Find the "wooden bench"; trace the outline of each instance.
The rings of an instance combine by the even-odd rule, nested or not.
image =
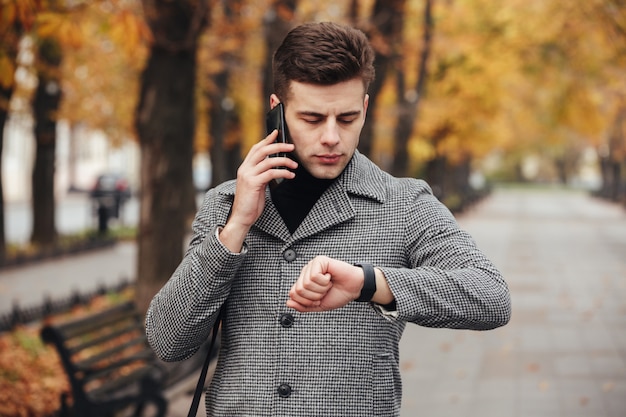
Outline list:
[[[90,316],[61,324],[46,325],[41,332],[42,339],[56,347],[70,382],[73,402],[69,405],[66,396],[62,396],[62,405],[61,414],[65,416],[110,416],[120,410],[134,406],[134,415],[139,417],[147,404],[155,404],[158,417],[166,416],[167,402],[163,393],[163,387],[167,374],[148,345],[144,332],[143,321],[130,301]]]

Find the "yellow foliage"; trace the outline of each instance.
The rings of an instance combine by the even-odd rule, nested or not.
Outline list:
[[[15,2],[11,2],[3,1],[2,5],[2,9],[0,9],[0,29],[3,33],[8,30],[14,24],[17,14],[17,8]]]
[[[14,25],[18,22],[25,30],[29,30],[34,21],[35,15],[41,7],[39,1],[33,0],[2,0],[0,4],[1,5],[0,14],[0,33],[4,34],[5,31],[11,30]]]
[[[136,53],[137,49],[153,40],[151,31],[142,17],[129,10],[124,10],[119,13],[115,14],[111,17],[109,37],[112,41],[121,46],[128,56],[131,57]]]
[[[13,84],[14,75],[15,73],[15,65],[13,61],[9,57],[4,54],[0,53],[0,86],[6,89],[10,88]]]
[[[50,12],[41,12],[37,17],[37,28],[36,32],[39,37],[43,38],[55,36],[58,32],[65,19],[66,18],[58,13]]]
[[[408,151],[411,159],[415,162],[422,163],[431,160],[436,156],[436,152],[432,144],[428,140],[427,138],[421,137],[415,137],[408,143]]]
[[[42,12],[37,15],[36,22],[36,33],[39,38],[55,38],[63,45],[73,48],[78,48],[82,46],[84,38],[84,31],[82,27],[82,21],[78,19],[74,19],[66,13],[50,12]]]
[[[144,65],[147,54],[145,24],[140,14],[120,3],[115,3],[116,8],[103,9],[100,2],[94,2],[74,11],[65,19],[73,24],[82,41],[77,48],[63,42],[64,54],[62,65],[63,98],[60,114],[66,121],[83,123],[94,129],[102,130],[114,145],[134,137],[134,113],[139,95],[139,74]],[[129,34],[125,38],[122,33]]]
[[[539,150],[548,143],[556,149],[565,148],[574,136],[596,146],[603,143],[615,115],[616,97],[626,94],[625,43],[611,27],[626,27],[624,9],[606,9],[617,2],[610,0],[590,0],[586,2],[547,0],[454,0],[434,3],[435,24],[427,85],[420,102],[418,117],[408,150],[413,162],[422,162],[435,156],[446,156],[452,160],[471,156],[480,158],[496,150],[514,151]],[[63,73],[63,116],[82,121],[121,137],[131,132],[137,96],[139,72],[145,60],[152,33],[137,8],[140,2],[85,2],[79,7],[53,11],[48,3],[35,0],[0,0],[0,35],[18,21],[26,27],[36,21],[35,32],[39,37],[56,37],[64,48]],[[230,73],[228,91],[235,103],[242,129],[227,140],[241,142],[244,152],[264,135],[262,110],[267,97],[261,97],[261,72],[265,63],[264,15],[271,2],[246,0],[236,13],[225,14],[225,2],[214,2],[211,13],[212,22],[201,42],[198,58],[199,100],[205,100],[204,92],[211,89],[212,76],[227,69]],[[404,72],[407,90],[414,88],[422,45],[423,0],[405,1],[403,42],[393,47],[401,57],[397,70]],[[397,119],[396,96],[406,92],[397,92],[393,81],[388,81],[377,100],[375,131],[375,150],[390,156],[395,145],[393,135]],[[294,17],[282,9],[278,12],[295,21],[327,19],[345,21],[349,1],[321,0],[317,2],[299,2]],[[16,65],[0,51],[0,85],[10,85]],[[206,148],[210,140],[207,133],[210,122],[203,113],[196,137],[197,148]],[[358,16],[363,19],[369,17],[375,0],[360,0]],[[206,112],[207,103],[200,103],[200,111]]]

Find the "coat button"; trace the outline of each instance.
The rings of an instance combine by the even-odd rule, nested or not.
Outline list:
[[[283,313],[280,317],[280,323],[283,327],[287,328],[291,327],[294,323],[295,319],[293,315],[289,313]]]
[[[281,384],[278,388],[278,390],[277,390],[280,397],[285,398],[289,397],[291,395],[292,389],[288,384]]]
[[[287,250],[283,252],[283,257],[287,262],[291,262],[295,260],[297,257],[297,256],[296,252],[292,249],[287,249]]]

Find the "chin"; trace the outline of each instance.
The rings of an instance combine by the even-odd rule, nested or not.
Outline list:
[[[316,178],[321,179],[326,179],[330,180],[336,178],[341,174],[342,170],[337,169],[319,168],[320,169],[315,169],[309,172]]]

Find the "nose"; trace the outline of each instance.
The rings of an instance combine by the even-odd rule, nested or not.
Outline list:
[[[336,145],[340,142],[340,136],[337,122],[333,119],[329,118],[326,124],[322,133],[321,142],[324,145],[328,147],[332,147]]]

